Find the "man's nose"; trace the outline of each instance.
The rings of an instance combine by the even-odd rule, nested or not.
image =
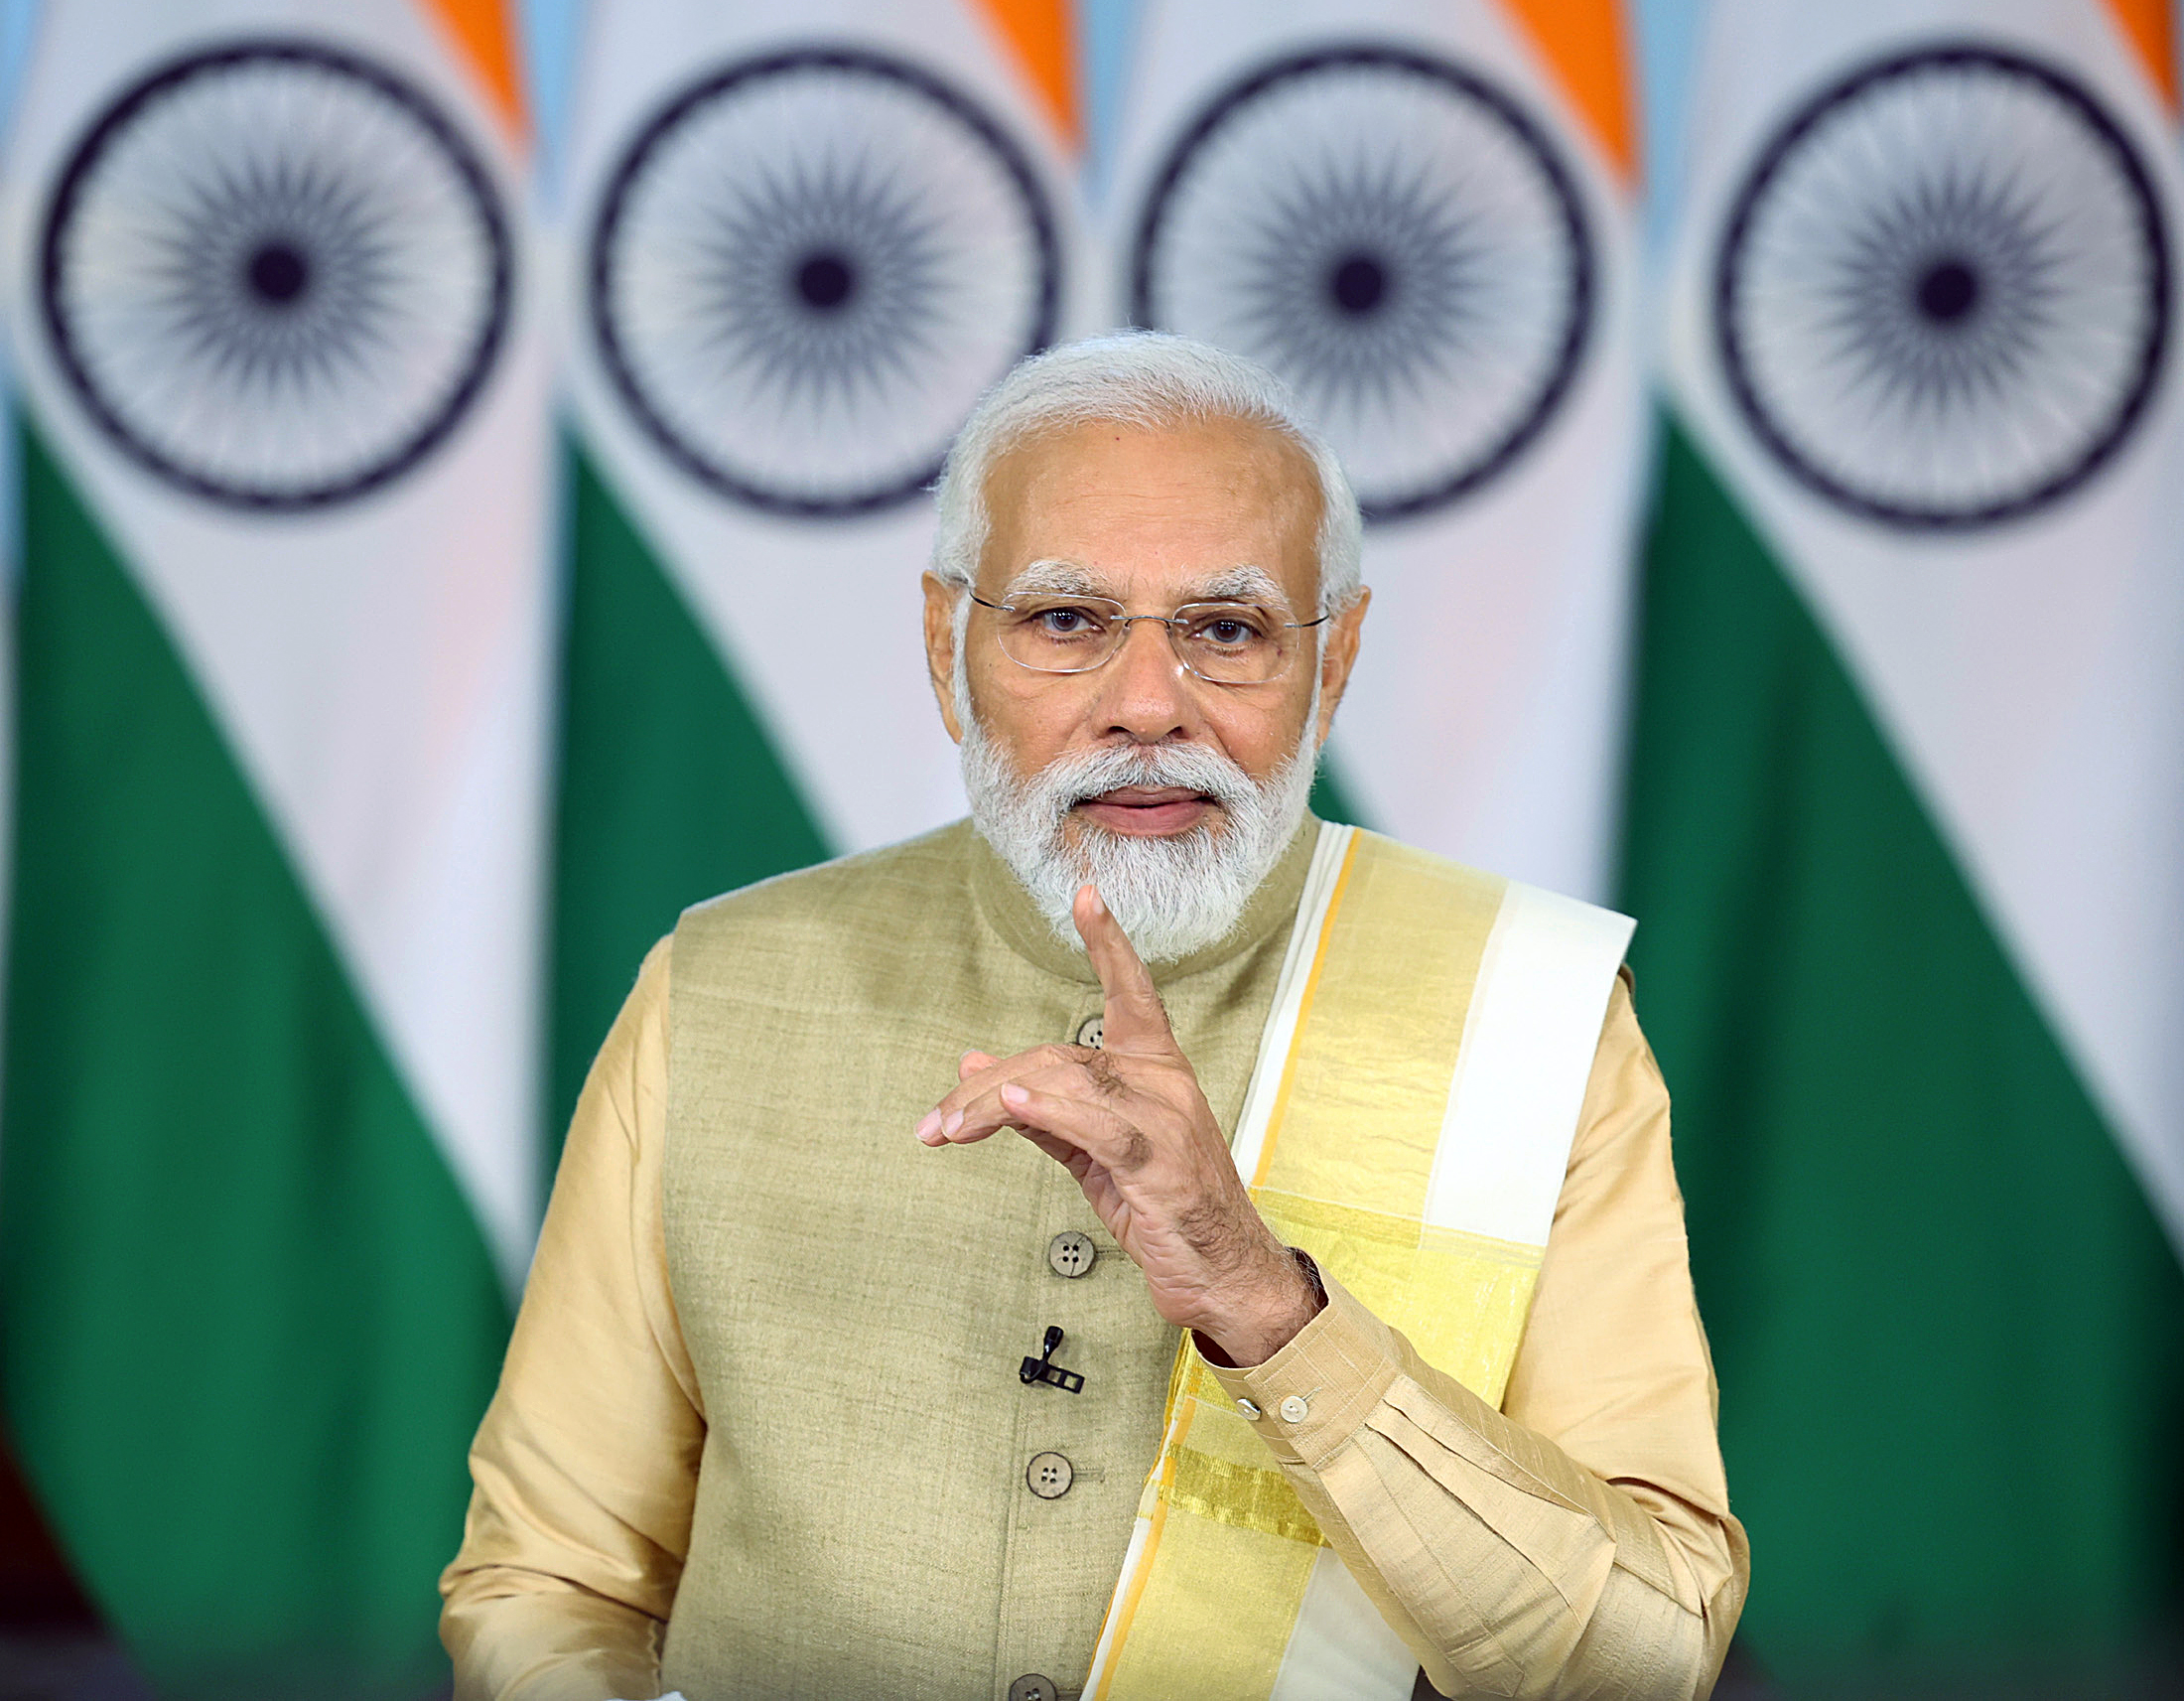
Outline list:
[[[1123,730],[1139,742],[1155,743],[1173,735],[1195,733],[1198,716],[1192,681],[1173,649],[1167,628],[1157,620],[1132,620],[1117,650],[1099,670],[1100,696],[1097,707],[1106,731]]]

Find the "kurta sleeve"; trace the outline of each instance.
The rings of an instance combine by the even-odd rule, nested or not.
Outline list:
[[[443,1576],[442,1635],[455,1663],[457,1701],[637,1701],[658,1695],[660,1640],[686,1555],[704,1420],[667,1281],[660,1184],[665,1108],[669,949],[656,945],[592,1069],[573,1120],[501,1377],[470,1454],[475,1487],[461,1551]]]
[[[1500,1411],[1433,1367],[1330,1278],[1327,1306],[1282,1350],[1258,1367],[1213,1369],[1232,1396],[1248,1396],[1264,1414],[1255,1425],[1332,1546],[1441,1692],[1536,1697],[1704,1697],[1710,1691],[1741,1607],[1749,1568],[1744,1534],[1729,1510],[1715,1431],[1715,1383],[1690,1281],[1682,1206],[1671,1161],[1667,1092],[1620,978],[1613,990],[1527,1328]],[[1298,1422],[1280,1417],[1289,1396],[1303,1400]]]

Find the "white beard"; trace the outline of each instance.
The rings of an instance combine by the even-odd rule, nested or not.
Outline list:
[[[1019,778],[971,709],[959,684],[962,772],[975,825],[1024,886],[1062,943],[1078,945],[1071,910],[1078,888],[1091,882],[1147,963],[1171,962],[1216,942],[1234,930],[1250,898],[1284,854],[1306,812],[1317,753],[1304,744],[1261,785],[1229,759],[1201,745],[1110,746],[1062,756],[1030,779]],[[1123,786],[1187,788],[1214,797],[1226,817],[1219,829],[1205,821],[1178,836],[1137,837],[1114,833],[1080,818],[1078,844],[1067,843],[1063,825],[1077,802]],[[1305,727],[1316,725],[1317,690]]]

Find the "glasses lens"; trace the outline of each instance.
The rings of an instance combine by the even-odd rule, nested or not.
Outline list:
[[[1098,666],[1111,654],[1124,631],[1122,606],[1102,599],[1049,597],[1019,599],[997,615],[1003,651],[1020,664],[1039,671],[1060,672],[1085,671]]]
[[[1285,666],[1294,634],[1274,611],[1248,603],[1191,604],[1177,610],[1170,626],[1177,651],[1186,666],[1207,680],[1240,684],[1265,682],[1279,676]]]

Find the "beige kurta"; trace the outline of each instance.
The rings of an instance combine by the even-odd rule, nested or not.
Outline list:
[[[1076,1036],[1100,1006],[1089,964],[1057,941],[984,842],[965,826],[754,889],[695,910],[647,962],[582,1095],[499,1391],[472,1452],[477,1488],[443,1623],[463,1696],[571,1701],[656,1694],[1001,1697],[1026,1672],[1081,1683],[1158,1437],[1175,1336],[1062,1169],[1015,1138],[928,1152],[910,1132],[972,1045],[998,1054]],[[1706,1691],[1741,1604],[1746,1567],[1714,1441],[1712,1380],[1689,1280],[1663,1085],[1620,983],[1611,1001],[1525,1341],[1499,1413],[1430,1366],[1344,1292],[1276,1358],[1223,1379],[1274,1415],[1291,1392],[1309,1396],[1306,1420],[1260,1426],[1301,1497],[1443,1692],[1672,1696]],[[1307,831],[1223,944],[1157,973],[1172,1022],[1224,1126],[1233,1129],[1309,856]],[[1084,1392],[1023,1386],[1015,1365],[1056,1322]],[[1049,1239],[1074,1228],[1101,1249],[1090,1274],[1067,1279],[1047,1262]],[[1040,1452],[1067,1456],[1075,1481],[1058,1499],[1031,1494],[1024,1471]]]

